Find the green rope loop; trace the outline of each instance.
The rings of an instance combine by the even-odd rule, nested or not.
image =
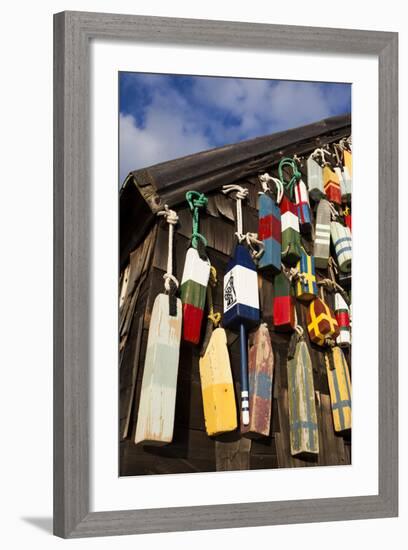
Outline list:
[[[186,193],[186,199],[192,213],[192,236],[191,241],[193,248],[197,249],[198,245],[198,241],[201,240],[205,248],[208,244],[206,239],[203,235],[199,233],[199,209],[204,207],[207,205],[208,201],[207,197],[202,193],[192,190]]]
[[[287,157],[283,157],[280,162],[278,169],[279,174],[279,178],[282,182],[285,189],[288,193],[291,200],[294,200],[294,189],[297,182],[301,180],[302,175],[298,168],[296,161]],[[288,182],[284,179],[283,173],[283,169],[285,166],[290,167],[293,174],[291,178]]]

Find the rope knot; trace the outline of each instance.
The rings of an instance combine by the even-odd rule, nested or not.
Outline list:
[[[280,179],[271,176],[267,173],[258,176],[260,182],[263,190],[263,193],[267,193],[271,191],[269,184],[271,182],[275,183],[276,191],[276,203],[279,204],[283,196],[283,185]],[[258,193],[262,195],[262,192]]]
[[[301,172],[299,171],[298,166],[295,160],[289,157],[285,157],[281,159],[278,167],[279,179],[281,180],[284,187],[288,192],[290,199],[293,200],[294,196],[294,188],[297,183],[301,180],[302,176]],[[284,177],[283,170],[284,167],[289,167],[292,171],[292,176],[290,180],[286,181]]]
[[[193,248],[197,249],[201,258],[204,259],[206,255],[205,250],[207,245],[207,241],[205,237],[199,232],[199,209],[205,207],[208,202],[208,198],[202,193],[198,192],[194,190],[189,190],[191,191],[186,192],[186,199],[192,213],[192,234],[191,243]]]
[[[166,222],[172,225],[176,225],[179,219],[178,215],[177,214],[174,210],[169,209],[168,205],[166,203],[164,206],[164,210],[162,210],[158,212],[157,213],[158,216],[162,216],[165,218]]]
[[[206,197],[204,193],[201,193],[194,190],[193,190],[186,192],[186,199],[188,203],[191,210],[193,211],[196,209],[201,208],[206,206],[208,202],[208,198]]]

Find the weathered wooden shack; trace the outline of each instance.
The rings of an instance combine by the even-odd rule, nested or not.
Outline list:
[[[209,199],[206,211],[201,217],[201,231],[208,240],[208,255],[221,280],[234,245],[235,204],[233,200],[220,192],[223,185],[236,183],[249,189],[248,200],[242,205],[245,230],[256,232],[258,221],[257,201],[260,188],[258,175],[266,171],[277,177],[277,166],[282,156],[307,157],[315,148],[336,142],[351,134],[351,118],[346,115],[334,117],[306,126],[199,153],[160,164],[130,173],[120,190],[120,332],[119,336],[120,358],[119,372],[120,384],[120,476],[130,475],[196,472],[237,469],[252,469],[351,464],[351,446],[350,433],[339,434],[334,431],[324,356],[321,349],[307,341],[312,359],[320,448],[318,456],[301,458],[291,457],[289,435],[287,363],[289,335],[275,332],[273,326],[273,287],[271,278],[260,276],[260,301],[263,320],[268,323],[273,347],[274,361],[273,403],[270,436],[256,440],[245,438],[237,431],[217,437],[208,437],[205,430],[199,372],[200,346],[181,345],[176,404],[175,428],[173,442],[162,447],[133,444],[149,324],[153,301],[162,288],[167,256],[167,225],[155,215],[166,204],[175,209],[180,217],[175,236],[175,274],[180,279],[192,229],[191,215],[185,199],[186,191],[194,189],[205,193]],[[237,334],[228,332],[228,343],[236,393],[239,397],[239,347]],[[215,308],[222,313],[222,284],[218,284],[214,294]],[[297,301],[296,307],[299,321],[305,326],[306,307]],[[301,166],[303,178],[307,182],[306,161]],[[303,244],[307,250],[312,245],[306,240]],[[318,278],[327,276],[317,271]]]

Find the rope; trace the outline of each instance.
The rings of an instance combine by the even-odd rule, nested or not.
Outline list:
[[[292,201],[294,198],[294,190],[295,186],[300,180],[302,176],[301,172],[298,169],[297,162],[293,159],[288,157],[284,157],[280,162],[278,167],[279,177],[285,189],[288,191],[289,197]],[[288,182],[284,179],[283,170],[285,166],[292,169],[292,177]]]
[[[337,290],[342,296],[348,306],[350,305],[350,301],[347,295],[347,294],[341,286],[337,282],[333,280],[328,278],[324,278],[317,282],[318,285],[320,285],[321,291],[325,286],[328,290],[332,291]],[[324,297],[322,296],[323,301],[324,301]]]
[[[331,215],[331,219],[334,220],[339,216],[338,212],[337,211],[331,202],[329,202],[329,206]]]
[[[292,267],[289,269],[288,276],[290,282],[300,280],[302,284],[306,284],[307,282],[307,278],[304,274],[304,273],[299,271],[296,267]]]
[[[247,244],[251,254],[254,260],[257,260],[263,255],[265,248],[264,242],[258,239],[258,233],[253,233],[247,232],[243,237]],[[258,250],[255,248],[258,247]]]
[[[336,157],[338,167],[342,170],[343,170],[342,150],[342,147],[338,144],[334,143],[333,146]],[[339,149],[341,153],[340,155],[339,153]]]
[[[199,209],[204,207],[208,204],[208,200],[204,193],[200,193],[194,190],[186,192],[186,199],[192,213],[192,236],[191,241],[193,248],[198,249],[200,242],[205,248],[207,245],[207,241],[205,237],[199,232]]]
[[[277,178],[271,176],[267,173],[263,173],[265,174],[259,175],[259,180],[261,184],[263,191],[258,193],[259,194],[267,193],[271,191],[269,186],[269,182],[273,182],[276,187],[276,203],[280,205],[283,195],[283,185],[281,180]]]
[[[240,244],[246,238],[243,234],[242,209],[242,200],[245,200],[248,195],[248,189],[234,184],[229,185],[223,185],[222,191],[225,195],[232,191],[236,191],[235,200],[236,198],[237,224],[237,228],[236,235]]]
[[[177,316],[177,307],[176,292],[179,286],[179,283],[177,279],[173,274],[173,249],[174,227],[178,222],[178,214],[173,210],[169,209],[167,203],[162,210],[157,213],[158,216],[163,216],[169,227],[168,247],[167,270],[165,274],[163,275],[165,291],[169,296],[169,316]]]
[[[324,166],[330,164],[326,161],[325,157],[325,153],[326,154],[330,155],[330,151],[321,147],[322,148],[316,148],[312,154],[312,158],[316,160],[316,156],[320,156],[323,167]]]
[[[212,293],[211,288],[214,288],[217,284],[217,272],[214,266],[210,266],[210,275],[209,284],[207,287],[207,296],[208,306],[209,310],[208,319],[212,321],[214,329],[215,327],[216,329],[221,320],[221,314],[218,312],[214,312]]]

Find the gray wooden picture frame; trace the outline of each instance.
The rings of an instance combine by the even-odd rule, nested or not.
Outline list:
[[[397,178],[398,156],[398,33],[305,27],[78,12],[65,12],[54,15],[54,372],[54,532],[63,538],[209,529],[386,517],[396,516],[398,512],[398,356],[398,277],[397,273],[398,251],[398,185]],[[368,54],[378,57],[379,67],[379,323],[379,494],[370,496],[153,509],[97,512],[90,512],[89,435],[89,370],[90,221],[91,201],[89,177],[90,153],[89,87],[90,71],[89,45],[93,38],[128,40],[150,43],[223,46],[238,48],[291,50],[348,54]]]

